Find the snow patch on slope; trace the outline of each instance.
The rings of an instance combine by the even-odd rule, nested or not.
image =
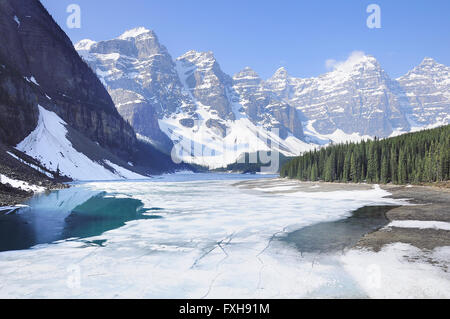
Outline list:
[[[2,174],[0,174],[0,183],[3,184],[8,184],[14,188],[29,192],[41,192],[45,191],[45,188],[39,186],[33,185],[23,181],[13,179],[6,176]]]
[[[297,156],[306,151],[314,149],[316,145],[306,143],[292,136],[284,140],[272,132],[255,125],[249,120],[244,118],[234,121],[225,121],[228,128],[225,138],[213,130],[207,127],[206,121],[212,117],[206,117],[206,112],[197,112],[204,115],[203,119],[198,120],[194,128],[183,127],[179,125],[180,118],[176,117],[159,120],[159,125],[162,131],[174,141],[177,149],[177,157],[185,162],[206,166],[212,169],[224,167],[229,164],[235,163],[243,153],[254,153],[262,151],[277,151],[286,156]],[[270,140],[271,147],[268,146]]]
[[[115,164],[108,160],[105,160],[104,163],[111,167],[115,172],[115,174],[125,179],[138,179],[136,180],[146,179],[147,177],[141,175],[128,170],[116,164]],[[131,164],[133,163],[128,163]],[[134,165],[129,165],[132,166]]]
[[[18,27],[19,28],[21,24],[21,23],[18,17],[15,15],[14,17],[14,21],[17,23]]]
[[[119,35],[119,39],[124,40],[137,37],[142,34],[148,33],[150,31],[144,27],[139,27],[127,31],[125,32],[120,36]]]
[[[82,51],[86,51],[90,50],[93,45],[97,43],[96,42],[92,40],[88,39],[83,39],[74,45],[74,46],[77,51],[82,50]]]
[[[32,83],[38,86],[40,86],[39,84],[34,77],[35,76],[30,76],[32,77],[25,77],[26,81],[30,83]]]
[[[321,134],[317,132],[313,125],[317,120],[312,120],[307,123],[304,127],[305,127],[304,131],[306,135],[313,139],[317,138],[323,140],[321,144],[328,144],[329,142],[338,143],[352,142],[356,143],[365,140],[371,140],[373,137],[366,135],[361,135],[357,133],[348,134],[339,129],[337,129],[334,133],[330,134]]]
[[[14,154],[10,152],[6,152],[7,154],[24,164],[45,175],[50,178],[54,178],[54,175],[42,169],[38,166],[30,163],[20,158]]]
[[[59,169],[61,174],[69,177],[75,180],[115,180],[127,178],[141,179],[146,177],[134,173],[123,168],[116,167],[107,163],[105,163],[113,168],[115,172],[109,170],[99,163],[93,161],[83,154],[74,149],[67,137],[66,123],[57,115],[53,112],[48,111],[39,105],[39,119],[38,124],[35,130],[19,144],[16,148],[26,154],[40,161],[42,165],[51,171],[56,171]]]

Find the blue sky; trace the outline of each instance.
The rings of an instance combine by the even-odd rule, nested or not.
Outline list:
[[[450,65],[450,1],[446,0],[381,0],[308,0],[279,0],[275,1],[255,0],[126,0],[40,0],[74,43],[86,37],[97,41],[117,37],[125,30],[139,26],[144,26],[155,31],[161,41],[175,58],[192,49],[200,51],[213,51],[223,70],[231,75],[249,65],[264,78],[270,77],[280,66],[286,67],[291,75],[301,77],[317,76],[327,71],[325,64],[327,59],[344,60],[354,51],[361,51],[375,56],[392,78],[402,75],[421,62],[425,56],[429,56],[446,65]],[[70,29],[66,26],[67,6],[73,3],[81,5],[81,29]],[[366,11],[367,6],[374,3],[381,7],[382,29],[367,29],[366,20],[369,15]]]

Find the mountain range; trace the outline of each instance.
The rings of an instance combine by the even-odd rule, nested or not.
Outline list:
[[[139,140],[145,140],[164,152],[170,152],[174,145],[184,151],[179,154],[182,160],[215,168],[235,162],[241,154],[274,149],[287,156],[293,156],[331,142],[344,142],[376,137],[382,138],[450,123],[450,68],[430,58],[425,58],[422,63],[400,78],[392,79],[373,56],[355,52],[344,62],[336,64],[330,72],[314,78],[299,78],[291,76],[285,68],[279,68],[271,78],[264,80],[249,66],[233,76],[224,73],[212,52],[189,51],[175,60],[153,31],[140,27],[125,32],[116,39],[97,42],[90,40],[83,40],[75,44],[75,48],[83,59],[97,75],[111,96],[119,113],[137,131]]]

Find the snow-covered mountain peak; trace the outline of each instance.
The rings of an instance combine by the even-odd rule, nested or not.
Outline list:
[[[289,96],[291,92],[291,85],[294,79],[289,74],[285,67],[281,67],[276,71],[272,77],[267,80],[264,84],[266,89],[275,93],[281,98],[285,98]]]
[[[231,77],[224,73],[221,68],[212,51],[204,52],[200,52],[192,50],[177,58],[178,72],[182,73],[182,78],[186,77],[187,84],[190,89],[195,88],[197,92],[194,94],[199,101],[203,100],[199,95],[210,94],[214,95],[218,94],[222,96],[225,100],[221,102],[216,101],[213,103],[228,104],[226,94],[227,87],[231,86]],[[211,101],[207,103],[204,105],[210,105]]]
[[[360,66],[372,68],[377,69],[381,69],[381,66],[377,59],[374,56],[370,55],[366,55],[362,57],[355,63],[354,67]]]
[[[245,67],[245,68],[233,76],[233,80],[236,81],[249,81],[256,82],[260,83],[262,80],[256,71],[249,67]]]
[[[421,63],[420,65],[422,66],[427,65],[432,65],[439,64],[436,60],[430,57],[425,57]]]
[[[450,84],[450,67],[439,63],[433,58],[426,57],[421,63],[406,74],[398,79],[399,81],[410,80],[415,77],[419,77],[423,76],[431,78],[435,81],[439,81],[442,80]]]
[[[144,27],[138,27],[124,32],[123,34],[118,37],[118,39],[122,40],[126,40],[132,38],[136,38],[143,34],[147,34],[154,35],[154,32]]]
[[[420,62],[422,63],[412,70],[412,72],[419,72],[417,71],[433,73],[435,75],[439,75],[435,73],[444,72],[449,72],[450,68],[436,61],[435,59],[426,57],[422,62]]]
[[[92,46],[98,43],[90,39],[83,39],[75,44],[74,46],[77,51],[86,51],[90,50]]]
[[[195,65],[198,67],[210,68],[217,62],[214,55],[212,51],[205,52],[201,52],[193,50],[187,52],[183,55],[178,58],[177,57],[177,61],[180,61],[184,63],[190,63]]]
[[[115,69],[121,69],[126,74],[129,68],[124,64],[130,64],[132,59],[136,59],[134,67],[138,69],[141,74],[146,72],[138,64],[154,59],[159,56],[163,56],[172,61],[167,49],[160,43],[154,31],[142,27],[127,31],[117,38],[113,39],[96,42],[83,41],[77,44],[76,48],[86,61],[94,61],[98,60],[103,62],[100,64],[106,64],[109,69],[113,61]],[[99,77],[103,79],[103,66],[99,68],[100,72]],[[93,70],[97,70],[97,65]],[[132,74],[136,74],[133,70]]]
[[[178,60],[182,60],[183,59],[192,61],[200,59],[214,59],[214,54],[212,51],[208,51],[204,52],[194,50],[190,50],[178,58]]]
[[[435,60],[431,58],[425,58],[422,63],[410,71],[405,75],[396,80],[404,90],[409,101],[409,106],[410,118],[414,121],[413,126],[430,127],[438,125],[444,125],[450,122],[450,67],[439,63]]]
[[[289,74],[285,67],[280,67],[274,74],[271,79],[272,80],[286,80],[289,76]]]
[[[370,71],[381,71],[382,69],[380,65],[375,57],[370,55],[366,55],[362,52],[354,52],[346,61],[340,62],[335,62],[333,65],[334,70],[330,73],[335,73],[345,74],[349,75],[353,73],[358,73]]]
[[[267,89],[268,89],[275,92],[279,95],[284,97],[285,96],[289,94],[289,86],[291,82],[292,79],[285,67],[280,67],[274,74],[274,75],[265,82]]]

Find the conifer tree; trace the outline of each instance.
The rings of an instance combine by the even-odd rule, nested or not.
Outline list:
[[[389,182],[389,169],[388,158],[385,152],[384,154],[383,152],[382,157],[381,170],[380,175],[381,183],[385,184]]]
[[[355,182],[359,182],[357,166],[356,157],[354,151],[351,156],[350,173],[350,175],[351,181]]]
[[[405,153],[402,148],[399,153],[398,173],[398,183],[401,184],[405,184],[407,181],[407,175],[406,158]]]

